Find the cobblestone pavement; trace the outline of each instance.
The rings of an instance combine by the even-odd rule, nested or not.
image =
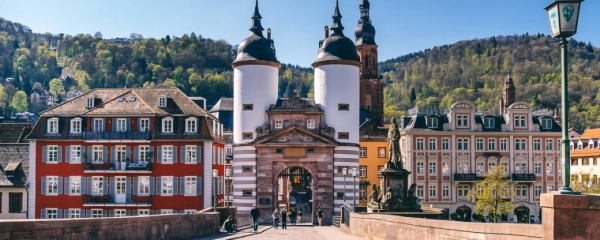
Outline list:
[[[227,240],[231,239],[256,240],[331,240],[363,240],[363,238],[344,233],[336,227],[326,226],[318,227],[320,226],[301,225],[296,226],[288,226],[288,229],[284,230],[280,228],[278,230],[274,229],[270,226],[261,226],[259,229],[259,233],[253,233],[251,228],[232,234],[221,234],[205,238],[197,239],[198,240]]]

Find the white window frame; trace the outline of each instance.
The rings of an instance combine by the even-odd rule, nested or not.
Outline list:
[[[420,175],[424,175],[424,162],[417,162],[417,174]]]
[[[534,195],[536,198],[540,198],[541,196],[542,191],[542,187],[541,185],[537,185],[535,186],[534,187]]]
[[[516,193],[516,197],[519,199],[523,199],[527,198],[527,186],[521,185],[517,185],[515,188]]]
[[[81,189],[82,183],[82,177],[80,176],[70,176],[69,179],[68,194],[71,195],[81,195],[82,193]]]
[[[469,174],[470,172],[470,163],[466,161],[460,161],[462,162],[458,162],[457,173],[462,174]]]
[[[484,176],[485,174],[485,166],[483,162],[477,162],[476,165],[476,172],[477,176]]]
[[[540,162],[538,163],[534,163],[534,174],[538,176],[541,176],[542,174],[542,163]]]
[[[457,118],[457,127],[466,128],[464,127],[469,127],[469,122],[468,120],[469,116],[467,115],[462,114],[462,115],[457,114],[456,116]]]
[[[137,194],[139,195],[146,196],[150,194],[150,177],[148,176],[139,176],[138,179],[138,190]]]
[[[173,176],[162,176],[161,179],[161,184],[160,195],[163,196],[173,196],[174,180]]]
[[[424,186],[422,185],[417,185],[416,194],[417,197],[423,198],[424,196]]]
[[[442,188],[442,197],[450,197],[450,186],[446,185],[443,185]]]
[[[450,139],[448,138],[442,138],[442,151],[449,151],[450,149]]]
[[[536,151],[540,151],[542,150],[541,139],[537,138],[532,141],[534,141],[533,144],[533,150]]]
[[[552,124],[553,126],[552,121],[554,120],[550,119],[542,119],[542,129],[552,129]]]
[[[91,217],[94,218],[102,218],[104,217],[103,210],[101,209],[91,209]]]
[[[185,209],[184,212],[186,214],[193,214],[197,212],[197,210],[193,209]]]
[[[553,151],[553,145],[554,147],[553,139],[546,139],[546,145],[545,150],[548,151]]]
[[[196,189],[197,177],[195,176],[186,176],[185,179],[185,193],[183,193],[187,196],[196,196],[197,194]]]
[[[186,119],[186,127],[185,132],[188,133],[197,133],[197,125],[198,119],[194,117],[190,117]]]
[[[428,141],[428,150],[434,151],[437,150],[437,139],[435,138],[429,138]]]
[[[359,167],[359,177],[365,178],[367,175],[367,166],[362,165],[360,166]]]
[[[417,138],[416,141],[416,150],[419,151],[423,151],[424,149],[424,145],[425,139],[423,138]]]
[[[437,163],[435,162],[429,162],[429,174],[437,174]]]
[[[316,125],[316,120],[314,119],[308,119],[307,122],[307,129],[315,129]]]
[[[138,151],[139,157],[138,155],[139,162],[145,162],[145,163],[149,162],[150,159],[149,154],[150,150],[150,146],[146,146],[148,145],[144,146],[140,146],[138,147]]]
[[[116,194],[126,194],[127,192],[127,181],[125,176],[116,176],[115,179],[115,190]]]
[[[69,209],[69,218],[74,219],[82,218],[81,217],[81,211],[83,210],[79,209]]]
[[[484,128],[494,128],[495,126],[495,119],[493,118],[491,118],[487,117],[489,118],[484,118]]]
[[[174,149],[173,151],[174,147],[171,145],[164,145],[166,146],[161,146],[162,148],[161,164],[173,164],[175,161],[173,157]]]
[[[437,186],[435,185],[429,185],[429,197],[437,197]]]
[[[457,150],[460,151],[469,151],[469,139],[467,138],[458,138],[457,141]]]
[[[92,187],[91,191],[92,195],[104,195],[104,191],[103,187],[104,181],[104,177],[100,176],[93,176],[92,179]]]
[[[91,156],[93,165],[94,164],[102,164],[103,162],[103,150],[104,152],[103,146],[92,146],[92,156]]]
[[[120,132],[126,132],[127,130],[127,119],[123,118],[117,118],[116,121],[116,130],[113,131]]]
[[[589,140],[588,143],[588,150],[593,150],[595,146],[595,144],[593,140]]]
[[[282,129],[283,127],[283,120],[275,120],[274,123],[275,129]]]
[[[484,142],[486,141],[482,138],[477,138],[476,141],[476,150],[479,151],[484,151],[485,149]]]
[[[148,209],[138,209],[138,216],[149,216],[150,214],[150,210]]]
[[[488,162],[488,171],[489,171],[496,167],[496,163],[494,162]]]
[[[185,158],[185,162],[189,164],[196,163],[197,163],[197,146],[185,146],[185,151],[186,153]]]
[[[58,133],[58,129],[59,127],[58,122],[58,118],[51,118],[47,120],[48,124],[47,132],[50,133]]]
[[[491,151],[496,151],[496,139],[494,138],[488,138],[488,149],[486,150]]]
[[[48,146],[47,147],[47,163],[58,163],[59,153],[59,147],[55,145],[50,145]]]
[[[83,147],[79,145],[75,145],[77,146],[70,146],[70,157],[69,162],[72,164],[77,164],[81,163],[82,155],[82,149]]]
[[[138,126],[140,132],[148,132],[150,127],[150,119],[148,118],[141,118],[140,121],[140,126]]]
[[[57,219],[58,217],[58,209],[56,208],[46,208],[46,219]]]
[[[93,118],[92,121],[93,127],[93,131],[96,132],[104,132],[105,127],[104,120],[103,118]]]
[[[115,209],[114,212],[114,217],[126,217],[126,210],[124,209]]]
[[[504,139],[500,139],[500,151],[508,151],[508,139],[502,138]]]
[[[554,176],[554,163],[550,162],[547,162],[546,165],[546,174],[552,176]]]
[[[157,101],[157,107],[162,108],[166,107],[167,105],[167,96],[163,95],[159,95]]]
[[[172,117],[166,117],[162,119],[162,133],[174,133],[174,121]]]
[[[450,175],[450,163],[448,162],[443,162],[442,165],[442,174],[445,175]]]
[[[80,118],[75,118],[70,120],[70,133],[82,133],[82,119]]]
[[[427,117],[426,119],[426,123],[428,128],[438,128],[438,118],[436,117]]]
[[[514,126],[520,128],[522,128],[527,127],[525,119],[526,119],[526,116],[522,115],[515,115],[514,118],[515,123]]]
[[[366,147],[360,147],[359,150],[359,157],[367,157],[367,151]]]
[[[161,215],[163,215],[174,214],[172,209],[161,209],[160,212],[161,210]]]
[[[94,99],[96,98],[92,97],[87,97],[86,99],[86,103],[85,107],[88,108],[93,108],[94,106]]]
[[[46,176],[46,195],[56,195],[60,194],[58,192],[59,179],[58,176]]]
[[[120,162],[127,162],[127,158],[128,158],[127,154],[127,150],[126,146],[115,146],[117,161]]]
[[[526,141],[527,140],[522,138],[518,138],[516,139],[515,140],[515,151],[527,151]]]
[[[527,168],[527,163],[519,162],[517,163],[515,163],[515,173],[518,174],[526,174],[528,173]]]
[[[469,186],[465,185],[458,185],[457,188],[457,197],[460,199],[464,199],[468,197],[470,191]]]

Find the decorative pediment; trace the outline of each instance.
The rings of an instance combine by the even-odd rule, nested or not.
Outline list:
[[[308,130],[297,125],[295,125],[285,129],[272,134],[266,135],[255,140],[252,144],[336,144],[337,146],[337,142],[333,139],[328,137]]]

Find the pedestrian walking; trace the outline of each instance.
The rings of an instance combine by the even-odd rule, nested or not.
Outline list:
[[[284,231],[287,227],[287,219],[288,213],[286,209],[284,208],[281,213],[281,226]]]
[[[279,224],[280,214],[279,209],[275,208],[275,210],[272,215],[273,221],[273,227],[277,230],[279,226]]]
[[[296,225],[297,216],[297,212],[293,210],[290,213],[290,222],[292,225]]]
[[[323,225],[322,224],[323,212],[320,208],[319,206],[317,210],[317,213],[319,226]]]
[[[252,216],[252,221],[253,225],[254,233],[257,233],[259,220],[260,216],[260,211],[257,209],[256,204],[253,204],[253,208],[250,212],[251,218]]]

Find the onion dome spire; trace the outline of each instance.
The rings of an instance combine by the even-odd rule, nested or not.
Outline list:
[[[370,15],[370,4],[368,0],[361,0],[359,7],[360,9],[360,18],[358,22],[358,25],[355,31],[355,41],[356,45],[376,45],[375,40],[375,36],[376,32],[374,27],[371,22]]]
[[[261,24],[261,21],[262,17],[259,12],[258,5],[258,0],[256,0],[255,8],[253,16],[250,18],[253,20],[251,28],[249,30],[260,36],[264,36],[262,34],[262,32],[264,29]]]
[[[330,29],[333,31],[332,35],[344,36],[343,32],[344,28],[341,22],[342,16],[339,10],[339,2],[340,1],[336,0],[336,6],[334,11],[334,15],[332,16],[333,20],[333,23]]]

